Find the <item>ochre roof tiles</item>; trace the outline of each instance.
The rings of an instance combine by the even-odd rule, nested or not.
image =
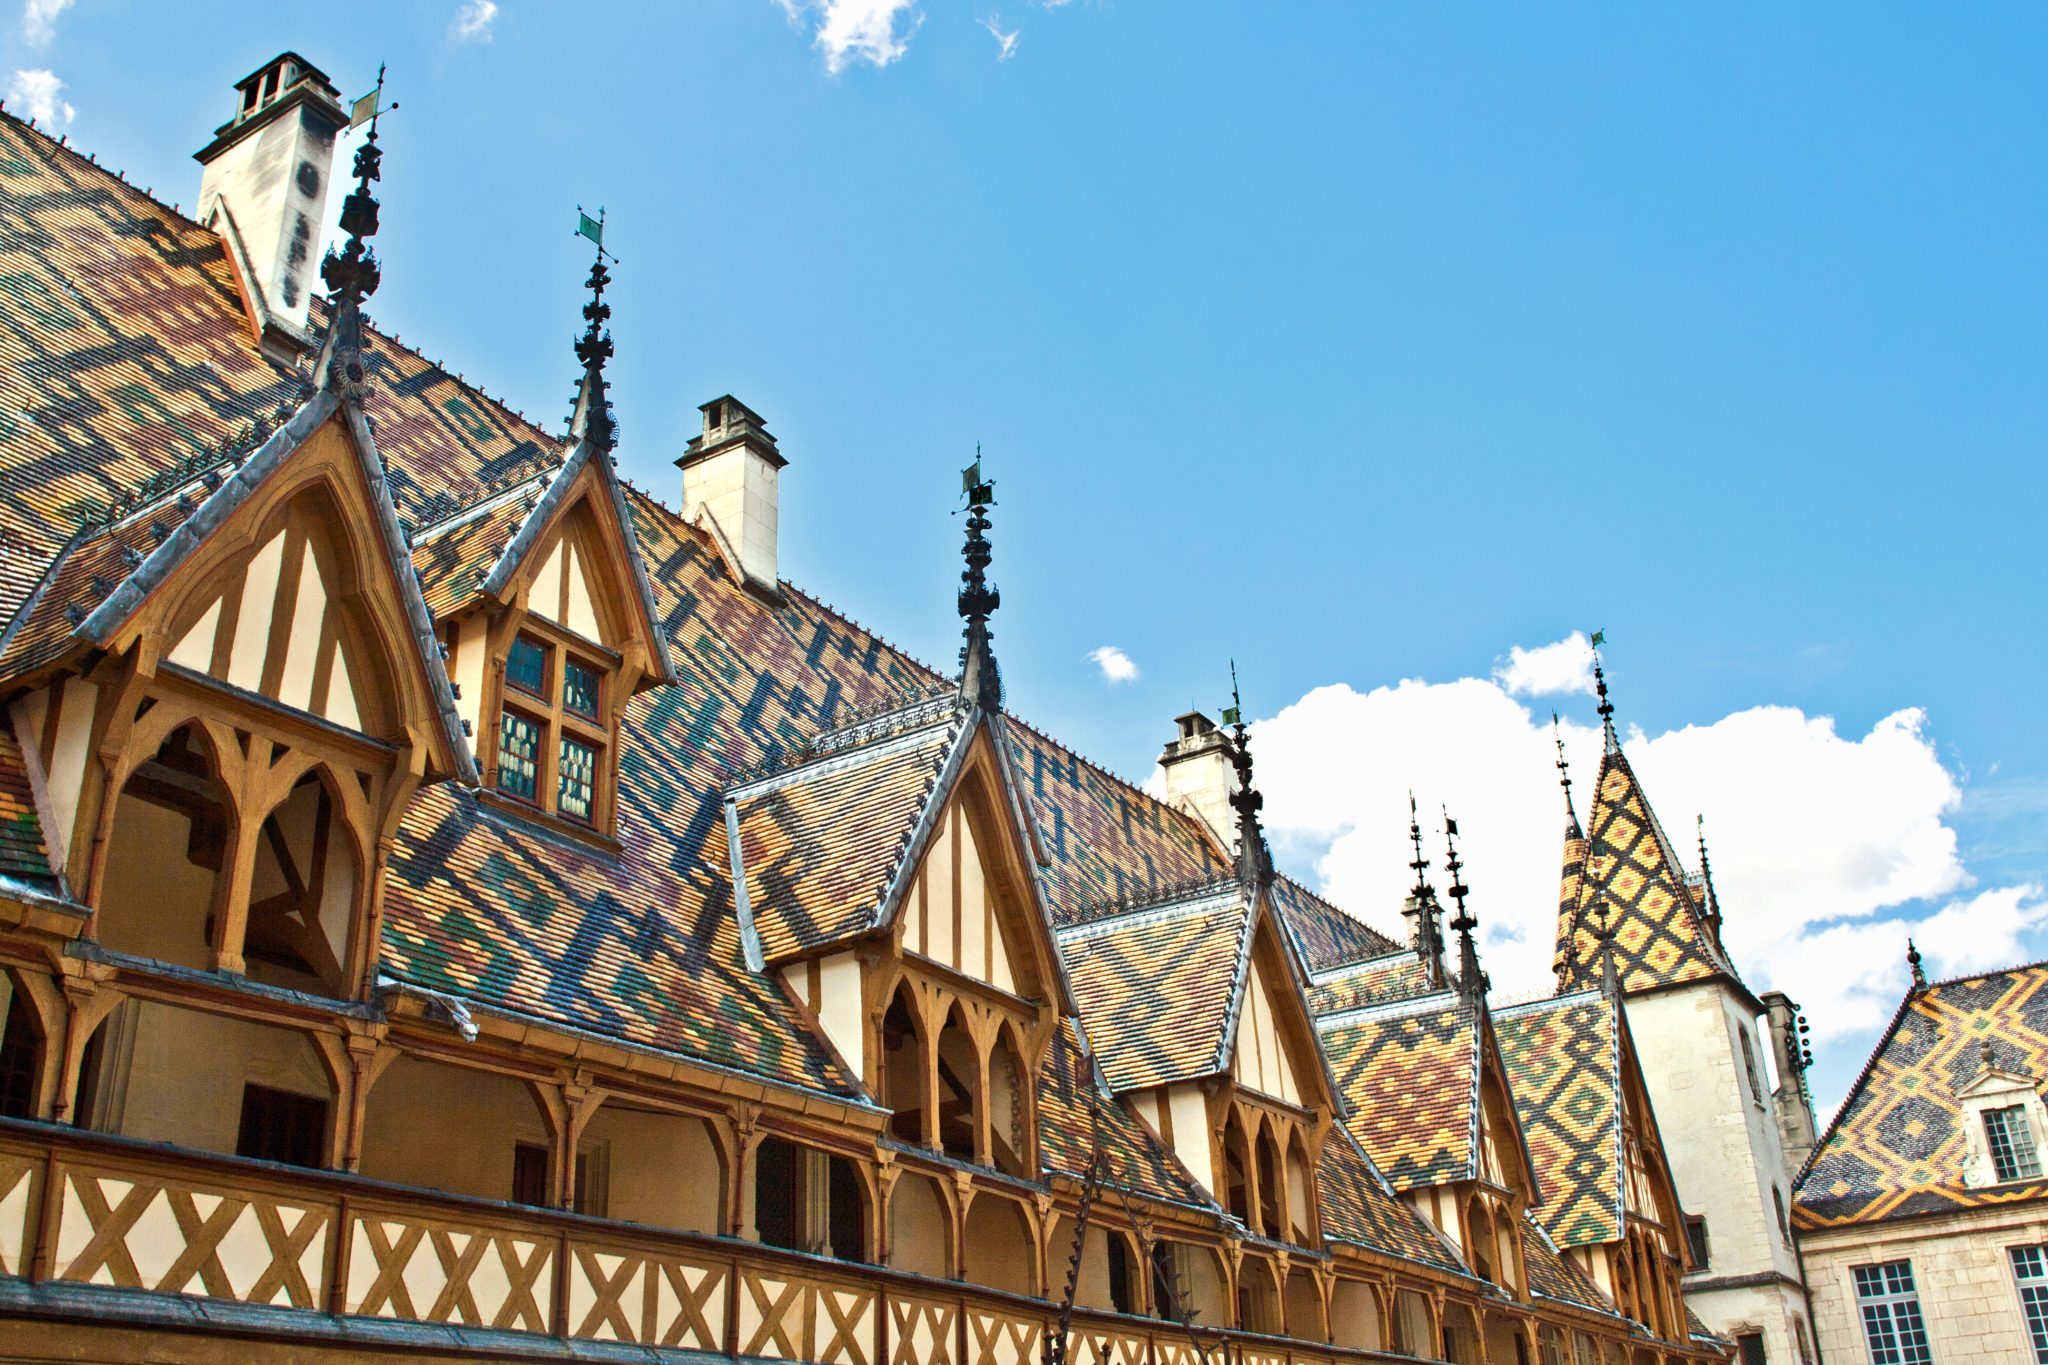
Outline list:
[[[1318,1019],[1318,1030],[1339,1089],[1348,1105],[1350,1130],[1395,1188],[1402,1191],[1470,1178],[1474,1175],[1478,1116],[1479,1039],[1470,1014],[1454,994],[1444,993],[1407,1003]]]
[[[1623,1216],[1621,1059],[1620,1028],[1615,1005],[1597,992],[1585,991],[1496,1011],[1492,1018],[1520,1122],[1544,1201],[1533,1213],[1552,1238],[1567,1248],[1619,1239]]]

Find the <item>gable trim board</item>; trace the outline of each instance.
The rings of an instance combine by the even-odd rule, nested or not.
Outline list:
[[[604,489],[620,529],[636,604],[641,610],[658,683],[676,682],[674,666],[630,513],[608,453],[601,452],[587,439],[583,439],[557,469],[544,492],[500,554],[477,591],[485,596],[500,597],[529,552],[534,548],[567,499],[577,476],[589,465]]]
[[[332,393],[322,390],[309,399],[192,514],[166,537],[75,629],[74,637],[104,647],[176,570],[339,411],[343,414],[358,464],[367,483],[384,553],[384,566],[394,579],[418,663],[428,682],[446,758],[458,781],[473,787],[479,780],[432,627],[392,504],[371,433],[358,405],[343,402]]]

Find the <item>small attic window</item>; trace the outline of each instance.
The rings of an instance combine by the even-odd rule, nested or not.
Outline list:
[[[281,63],[265,74],[262,87],[263,98],[266,102],[275,97],[278,90],[283,68]]]
[[[255,110],[259,96],[259,84],[252,81],[244,90],[243,95],[242,109],[244,113]]]

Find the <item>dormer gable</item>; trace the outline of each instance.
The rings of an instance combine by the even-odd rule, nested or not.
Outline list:
[[[145,672],[164,666],[205,677],[371,739],[420,751],[426,778],[472,775],[458,735],[452,695],[403,551],[386,490],[368,471],[379,467],[361,418],[322,393],[134,567],[130,577],[78,625],[77,636],[117,655],[138,646]]]
[[[1285,946],[1270,913],[1261,911],[1251,937],[1250,950],[1240,982],[1231,1066],[1237,1085],[1292,1106],[1310,1108],[1328,1105],[1330,1097],[1313,1039],[1313,1025],[1293,975]]]

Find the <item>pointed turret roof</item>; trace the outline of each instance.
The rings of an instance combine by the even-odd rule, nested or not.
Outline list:
[[[1555,959],[1560,991],[1598,985],[1601,972],[1596,932],[1601,906],[1613,934],[1614,968],[1622,991],[1633,993],[1719,977],[1742,984],[1720,944],[1702,900],[1696,898],[1685,871],[1617,740],[1603,677],[1599,690],[1606,742],[1583,839],[1566,837]]]

